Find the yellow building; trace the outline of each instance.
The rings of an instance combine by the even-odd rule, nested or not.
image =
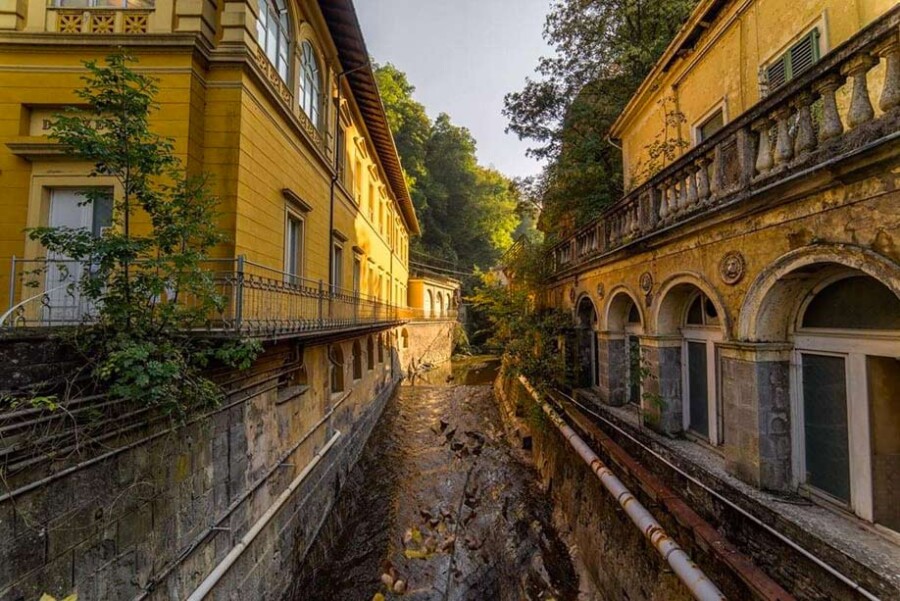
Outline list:
[[[554,246],[548,302],[571,311],[577,327],[566,347],[581,389],[599,405],[630,405],[641,424],[692,440],[711,465],[761,489],[800,493],[816,504],[839,509],[881,529],[900,532],[896,487],[900,410],[894,400],[900,385],[900,262],[898,213],[900,164],[900,6],[888,0],[801,0],[789,3],[770,0],[703,0],[616,121],[611,134],[622,142],[628,192],[591,221]],[[648,148],[663,140],[665,114],[670,114],[668,143],[682,139],[670,161],[647,168]],[[826,529],[814,534],[831,541]]]
[[[63,107],[76,104],[85,59],[100,59],[121,45],[139,59],[136,69],[159,79],[159,109],[150,125],[155,132],[174,138],[176,151],[190,172],[210,174],[212,192],[218,197],[221,225],[231,242],[217,253],[224,261],[216,270],[242,272],[248,282],[280,282],[312,290],[324,287],[326,291],[374,305],[406,305],[409,237],[418,233],[418,224],[378,92],[352,2],[260,0],[184,3],[171,0],[8,1],[0,5],[0,185],[0,288],[10,289],[12,256],[18,259],[10,296],[14,304],[25,299],[18,281],[20,273],[30,265],[21,261],[42,256],[41,249],[26,240],[25,228],[41,225],[88,226],[99,232],[110,218],[104,211],[77,207],[78,188],[114,185],[99,178],[86,178],[91,166],[66,157],[46,139],[49,119]],[[286,315],[263,314],[263,300],[248,295],[238,319],[245,325],[270,318],[305,319],[309,311],[280,303]]]
[[[667,165],[665,160],[653,161],[649,156],[650,148],[666,144],[676,159],[786,83],[802,74],[821,58],[877,19],[895,5],[894,0],[800,0],[793,2],[774,0],[727,2],[719,0],[702,0],[611,128],[610,137],[620,141],[623,151],[623,168],[626,190],[638,185]],[[884,64],[868,72],[870,87],[877,89],[884,76]],[[847,103],[849,95],[838,96],[838,103]]]

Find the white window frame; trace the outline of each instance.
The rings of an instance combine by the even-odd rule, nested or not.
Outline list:
[[[331,251],[332,255],[332,294],[343,293],[343,270],[344,244],[333,238]],[[340,260],[338,260],[337,252],[338,248],[340,251]]]
[[[704,292],[698,291],[690,297],[684,308],[681,322],[682,348],[681,374],[682,378],[682,426],[685,433],[690,433],[690,420],[689,342],[702,343],[706,345],[707,361],[707,391],[709,444],[717,448],[722,442],[722,434],[720,430],[720,392],[719,387],[720,373],[718,345],[724,339],[721,313],[717,317],[719,324],[700,325],[687,323],[687,317],[691,307],[698,297],[704,298],[709,302],[713,302]],[[702,315],[706,321],[706,311],[701,302]],[[699,438],[701,434],[694,434]]]
[[[700,136],[700,130],[703,124],[709,120],[715,113],[721,110],[723,117],[723,128],[727,125],[729,121],[727,96],[726,95],[711,107],[692,124],[691,131],[693,145],[695,146],[701,143]]]
[[[316,49],[310,40],[304,38],[299,45],[300,65],[298,77],[298,99],[301,110],[317,130],[322,128],[323,116],[322,71]]]
[[[305,218],[299,213],[290,209],[285,209],[284,259],[284,278],[286,282],[296,285],[301,285],[304,277],[305,267],[305,257],[306,227]],[[300,226],[300,242],[298,268],[297,273],[292,273],[289,268],[291,261],[291,251],[289,243],[290,239],[290,224],[291,220],[299,222]]]
[[[875,517],[872,493],[871,437],[866,356],[897,357],[900,332],[851,329],[800,328],[793,337],[794,347],[791,358],[790,380],[792,421],[792,451],[793,485],[850,510],[871,523]],[[848,421],[848,445],[850,472],[850,506],[806,483],[806,457],[802,370],[802,354],[812,354],[842,357],[845,361]]]

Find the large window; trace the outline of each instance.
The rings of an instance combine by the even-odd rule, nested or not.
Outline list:
[[[340,292],[343,284],[343,247],[339,244],[335,243],[333,246],[333,257],[332,290],[334,294]]]
[[[301,56],[299,86],[301,108],[317,129],[321,124],[320,118],[321,108],[321,87],[320,70],[314,49],[308,41],[304,41],[301,46]]]
[[[681,328],[683,339],[683,427],[713,444],[717,445],[721,443],[720,419],[718,401],[717,355],[715,343],[722,340],[721,321],[714,303],[704,294],[698,291],[690,301]]]
[[[261,0],[257,25],[258,35],[258,41],[271,62],[276,68],[282,80],[287,81],[291,39],[290,32],[290,22],[287,9],[283,0]]]
[[[900,299],[882,283],[866,275],[854,273],[823,282],[806,302],[793,336],[795,347],[793,365],[794,465],[796,481],[812,492],[849,508],[862,517],[895,531],[900,531],[900,506],[896,501],[896,483],[900,477],[900,405],[897,394],[900,384]]]

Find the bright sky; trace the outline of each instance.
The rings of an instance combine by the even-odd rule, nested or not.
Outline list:
[[[525,176],[537,173],[541,165],[524,155],[527,144],[504,132],[507,122],[501,113],[504,95],[522,88],[525,77],[533,73],[539,57],[549,53],[541,34],[550,0],[356,0],[355,5],[370,54],[380,63],[390,62],[406,73],[416,89],[415,98],[423,104],[432,118],[443,112],[448,113],[456,124],[469,128],[478,143],[478,157],[481,164],[492,165],[508,176]]]

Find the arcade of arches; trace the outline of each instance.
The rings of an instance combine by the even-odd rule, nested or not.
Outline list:
[[[845,255],[839,250],[808,249],[790,253],[759,272],[740,299],[696,273],[673,274],[649,295],[621,284],[600,295],[583,289],[572,301],[576,331],[569,357],[574,360],[577,386],[593,389],[593,396],[610,405],[639,407],[645,423],[665,434],[682,435],[724,456],[728,471],[761,488],[799,492],[890,529],[900,532],[900,509],[893,495],[900,477],[900,299],[900,267],[862,249]]]

